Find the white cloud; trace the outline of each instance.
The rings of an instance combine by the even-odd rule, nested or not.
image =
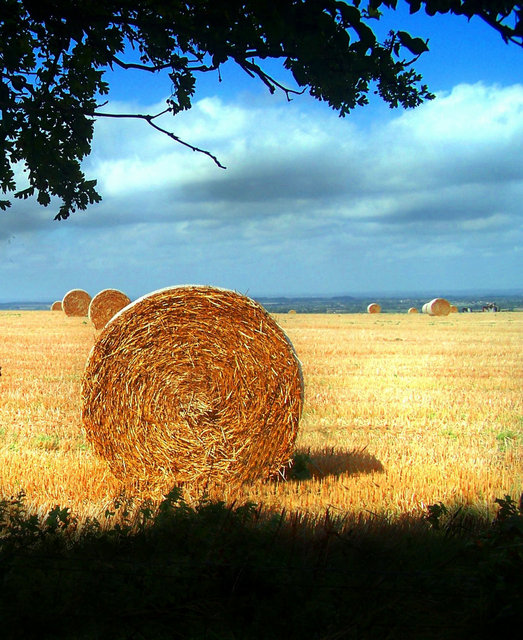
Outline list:
[[[419,109],[405,112],[390,124],[389,129],[398,132],[399,137],[409,139],[417,143],[424,142],[445,144],[449,143],[456,147],[462,144],[482,145],[488,142],[512,141],[514,135],[523,133],[523,88],[520,84],[506,87],[488,86],[479,83],[474,85],[458,85],[450,92],[441,93],[435,101],[426,103]]]
[[[196,103],[193,111],[169,122],[177,135],[191,144],[207,148],[229,167],[227,171],[219,170],[207,156],[196,154],[149,129],[145,123],[121,123],[121,151],[113,144],[109,147],[102,141],[109,124],[104,121],[90,166],[91,172],[99,176],[101,190],[108,195],[130,194],[134,191],[150,191],[154,198],[168,189],[174,199],[207,206],[211,203],[229,205],[263,203],[262,209],[250,206],[238,215],[268,215],[275,204],[309,203],[315,206],[320,202],[336,203],[343,217],[400,215],[400,205],[422,218],[425,205],[437,194],[444,200],[457,197],[457,189],[461,190],[464,215],[470,215],[469,200],[487,184],[521,187],[523,168],[518,160],[523,146],[523,87],[519,85],[506,88],[460,85],[451,92],[413,111],[404,113],[378,128],[363,130],[327,111],[313,116],[292,105],[258,106],[224,104],[217,98],[208,98]]]
[[[514,221],[507,214],[495,213],[488,217],[469,220],[465,220],[460,223],[461,228],[466,231],[474,231],[498,229],[505,229],[511,227]]]
[[[226,103],[215,97],[198,101],[192,111],[173,118],[162,117],[161,124],[189,143],[210,150],[229,168],[220,170],[209,157],[188,150],[139,121],[102,120],[97,124],[93,154],[85,164],[89,174],[98,177],[103,203],[62,223],[51,222],[55,211],[39,209],[31,202],[18,203],[0,218],[0,248],[16,265],[24,264],[24,251],[32,251],[19,278],[50,270],[69,284],[79,263],[92,287],[117,286],[124,289],[127,281],[139,293],[171,283],[204,281],[244,289],[300,289],[350,290],[349,275],[357,272],[361,288],[400,277],[389,265],[395,260],[415,271],[428,255],[444,260],[467,260],[499,245],[513,253],[522,240],[521,220],[523,196],[523,86],[493,87],[464,84],[413,111],[392,113],[389,118],[366,128],[350,118],[342,120],[327,110],[306,111],[297,100],[289,105],[267,101]],[[132,105],[108,105],[107,110],[124,112]],[[160,111],[160,105],[143,105],[138,111]]]

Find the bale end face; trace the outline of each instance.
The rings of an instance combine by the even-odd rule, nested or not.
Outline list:
[[[380,313],[381,311],[381,306],[377,303],[372,303],[367,306],[367,312],[370,314]]]
[[[72,317],[84,317],[88,315],[88,310],[91,299],[91,296],[86,291],[79,289],[74,289],[67,292],[62,300],[62,308],[66,315]]]
[[[423,313],[433,316],[446,316],[450,313],[450,309],[451,305],[446,299],[442,298],[435,298],[429,302],[425,303],[422,309]]]
[[[51,311],[62,311],[62,302],[60,301],[56,301],[52,303],[51,307]]]
[[[105,458],[114,474],[121,478],[135,478],[150,482],[166,476],[179,483],[241,483],[272,475],[288,462],[293,452],[303,401],[303,382],[300,364],[290,342],[271,316],[255,301],[234,292],[210,287],[186,286],[156,291],[130,304],[117,314],[102,331],[89,356],[83,380],[83,424],[88,438],[97,452]]]
[[[114,315],[130,303],[130,299],[127,295],[120,291],[115,289],[105,289],[96,294],[90,302],[88,310],[88,317],[96,329],[102,329],[111,319]]]

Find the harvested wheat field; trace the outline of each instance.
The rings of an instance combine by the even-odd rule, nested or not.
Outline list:
[[[365,519],[401,519],[404,514],[419,514],[427,505],[440,501],[446,504],[470,503],[481,509],[494,508],[493,500],[506,494],[518,497],[523,487],[523,393],[523,313],[467,314],[433,317],[423,314],[359,314],[339,315],[286,314],[274,316],[292,342],[301,361],[305,383],[305,403],[297,441],[298,452],[309,455],[313,477],[301,480],[257,481],[233,495],[222,494],[223,499],[253,500],[274,509],[298,510],[314,515],[326,512],[353,515]],[[41,311],[2,311],[0,315],[0,491],[3,498],[25,491],[27,506],[43,514],[56,505],[68,506],[81,519],[90,516],[101,518],[113,499],[129,488],[110,474],[106,463],[95,454],[81,427],[81,382],[87,357],[98,335],[88,319]]]

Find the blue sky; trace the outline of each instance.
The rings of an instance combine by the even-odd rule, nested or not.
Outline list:
[[[161,287],[190,283],[218,285],[252,295],[364,294],[424,291],[447,297],[454,291],[522,289],[523,147],[523,51],[504,44],[499,35],[477,19],[470,22],[458,17],[410,15],[404,11],[386,17],[379,29],[400,28],[428,39],[430,50],[415,66],[438,98],[412,111],[392,110],[377,101],[343,119],[309,97],[301,95],[288,104],[284,96],[271,96],[263,86],[228,65],[219,84],[216,75],[201,80],[192,111],[161,122],[184,140],[213,152],[228,169],[221,170],[207,157],[184,148],[139,122],[102,119],[96,125],[92,155],[84,162],[87,173],[97,179],[103,202],[62,222],[52,221],[59,204],[42,209],[32,201],[15,202],[10,210],[0,214],[0,300],[59,300],[69,288],[83,288],[93,295],[103,288],[116,287],[134,298]],[[160,111],[169,86],[159,78],[144,82],[141,75],[118,73],[113,78],[108,111]]]

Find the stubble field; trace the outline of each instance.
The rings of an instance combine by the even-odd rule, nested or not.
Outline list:
[[[494,509],[493,499],[509,494],[517,498],[523,489],[523,314],[517,313],[454,314],[444,318],[405,314],[279,315],[275,317],[293,343],[303,367],[305,383],[305,405],[297,446],[312,477],[257,483],[234,495],[222,494],[224,500],[251,500],[275,510],[299,511],[313,517],[329,512],[362,520],[399,520],[406,515],[417,516],[433,503],[473,505],[484,513]],[[80,520],[89,516],[101,518],[116,497],[130,490],[110,475],[103,460],[96,457],[82,432],[80,387],[84,364],[98,333],[85,318],[66,318],[62,313],[46,311],[0,311],[0,499],[25,491],[27,508],[43,514],[56,505],[69,507]]]

